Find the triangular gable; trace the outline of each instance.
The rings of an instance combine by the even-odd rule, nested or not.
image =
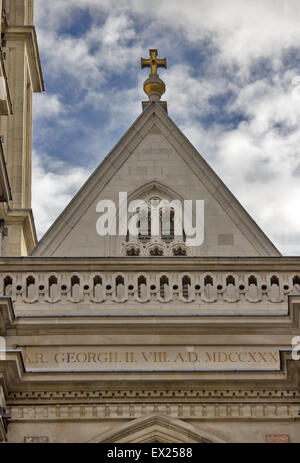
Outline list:
[[[176,418],[162,415],[151,415],[134,419],[106,431],[90,441],[89,443],[144,443],[148,442],[191,443],[224,443],[225,441],[218,436],[184,421]]]
[[[173,150],[173,158],[168,161],[171,167],[176,155],[179,170],[189,168],[192,175],[197,177],[202,188],[206,189],[211,202],[215,202],[223,216],[224,221],[231,222],[236,234],[239,234],[240,242],[239,246],[233,247],[228,254],[221,251],[220,255],[239,255],[278,256],[279,252],[216,174],[169,117],[159,104],[152,102],[148,106],[114,148],[106,157],[86,182],[40,241],[32,253],[33,256],[66,256],[113,255],[103,253],[99,254],[95,249],[90,252],[84,248],[88,240],[87,234],[78,248],[72,248],[72,243],[78,239],[82,231],[77,230],[80,221],[84,222],[84,217],[88,208],[98,199],[104,199],[101,194],[130,158],[145,141],[148,136],[156,137],[160,134],[165,146]],[[241,251],[246,243],[250,245],[248,254]],[[158,155],[156,163],[159,163],[162,156]],[[144,183],[150,182],[154,178],[148,178]],[[130,183],[127,190],[130,192]],[[209,255],[208,249],[205,255]],[[139,188],[143,189],[142,183]],[[106,195],[106,199],[111,199]]]

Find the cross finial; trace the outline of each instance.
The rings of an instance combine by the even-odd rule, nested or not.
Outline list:
[[[160,101],[163,94],[165,93],[166,89],[165,83],[161,80],[157,72],[157,67],[162,67],[167,68],[167,62],[166,58],[162,59],[157,59],[157,49],[149,49],[150,59],[141,58],[141,65],[142,69],[145,67],[150,67],[151,71],[143,86],[145,92],[148,96],[150,102],[156,102],[160,104],[167,113],[167,102]],[[142,104],[144,109],[148,106],[149,102],[143,102]]]
[[[166,58],[162,59],[157,59],[157,53],[158,55],[157,49],[150,49],[149,52],[150,57],[149,59],[141,58],[141,66],[142,70],[145,67],[150,67],[151,69],[151,74],[149,75],[157,75],[157,68],[159,67],[163,67],[167,70],[167,62]]]

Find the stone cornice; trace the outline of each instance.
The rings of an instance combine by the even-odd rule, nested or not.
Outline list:
[[[99,403],[105,407],[113,403],[116,405],[128,404],[126,405],[142,403],[148,404],[154,401],[158,404],[172,403],[182,406],[182,402],[189,404],[212,404],[219,403],[238,404],[247,399],[248,404],[255,404],[260,402],[272,404],[300,404],[300,394],[299,390],[287,389],[274,389],[271,385],[264,389],[257,386],[251,388],[252,384],[247,387],[240,388],[236,387],[228,389],[226,385],[220,383],[217,388],[207,385],[203,389],[200,383],[189,388],[185,385],[180,389],[176,383],[174,386],[166,387],[162,384],[151,387],[143,385],[143,389],[129,385],[120,389],[115,386],[110,388],[96,387],[92,390],[92,385],[81,389],[73,386],[68,390],[64,387],[60,387],[49,389],[44,389],[34,387],[11,391],[8,395],[8,402],[17,406],[44,405],[53,403],[60,403],[62,407],[68,404],[75,404],[86,405]]]
[[[15,320],[15,315],[12,301],[10,297],[0,297],[0,334],[6,334],[6,330],[12,326]]]
[[[34,26],[8,26],[5,32],[6,40],[9,41],[24,41],[27,46],[28,55],[33,91],[36,92],[42,92],[45,90],[43,76],[38,47],[36,31]]]
[[[300,256],[284,257],[174,257],[82,257],[32,257],[4,257],[0,258],[0,272],[24,271],[28,272],[37,271],[46,272],[79,271],[114,271],[118,272],[123,271],[157,271],[162,272],[167,270],[172,271],[178,270],[179,266],[182,272],[190,270],[202,272],[217,271],[222,271],[235,272],[242,271],[247,272],[261,271],[276,272],[280,271],[289,272],[300,272]],[[22,216],[21,212],[14,211],[8,214],[16,221],[20,221]],[[27,216],[30,220],[31,213],[31,209]]]
[[[0,298],[0,332],[5,333],[9,332],[10,336],[57,335],[72,336],[72,337],[99,334],[139,335],[150,334],[177,335],[179,330],[183,340],[178,345],[188,343],[182,336],[187,335],[207,335],[216,334],[220,336],[229,334],[250,335],[263,333],[265,336],[274,334],[291,336],[299,330],[299,322],[300,296],[289,296],[288,310],[285,315],[257,315],[249,316],[226,314],[215,316],[193,316],[179,315],[170,317],[169,315],[161,316],[116,316],[112,317],[86,314],[80,315],[74,314],[54,315],[45,314],[27,315],[15,315],[11,298],[5,297]],[[117,344],[125,342],[121,339]],[[190,338],[190,343],[195,342]],[[91,338],[91,344],[95,342]],[[220,339],[220,343],[225,342]]]
[[[35,246],[37,242],[37,238],[34,220],[32,209],[11,209],[6,203],[4,206],[4,219],[7,224],[19,224],[23,225],[24,238],[28,252],[30,252]]]
[[[219,395],[212,399],[218,403],[210,403],[209,398],[204,399],[205,403],[193,402],[181,398],[181,404],[164,397],[164,402],[148,403],[119,403],[115,401],[104,404],[95,400],[88,403],[77,403],[71,404],[55,403],[53,397],[53,403],[27,404],[21,404],[17,393],[18,398],[13,400],[8,410],[12,414],[11,422],[60,422],[97,421],[102,420],[119,422],[124,420],[126,422],[135,418],[144,417],[145,411],[182,419],[206,421],[210,419],[222,421],[276,421],[300,420],[298,413],[299,404],[291,402],[283,402],[282,398],[277,402],[269,402],[268,398],[260,397],[261,403],[241,401],[231,402]]]
[[[6,360],[0,360],[0,386],[2,386],[5,397],[6,397],[11,389],[11,385],[15,383],[15,382],[19,382],[25,370],[25,364],[24,364],[21,352],[15,351],[6,351]]]

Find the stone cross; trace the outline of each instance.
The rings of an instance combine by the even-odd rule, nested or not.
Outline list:
[[[157,75],[157,68],[159,67],[163,67],[167,70],[167,63],[166,58],[162,59],[157,59],[157,53],[158,55],[157,49],[150,49],[149,52],[150,55],[150,59],[147,59],[141,58],[141,65],[142,69],[145,67],[150,67],[151,69],[151,75]]]

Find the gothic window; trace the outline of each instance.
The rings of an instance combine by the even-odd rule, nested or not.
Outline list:
[[[139,215],[137,225],[139,232],[138,236],[132,236],[128,230],[126,235],[123,252],[126,256],[138,256],[142,255],[161,256],[170,254],[176,256],[187,256],[187,251],[184,245],[178,245],[175,249],[169,248],[175,238],[175,224],[176,212],[175,207],[169,207],[168,203],[157,210],[157,218],[158,222],[156,231],[157,235],[152,235],[152,223],[155,218],[150,216],[153,212],[153,207],[155,208],[159,206],[161,202],[160,197],[151,197],[147,202],[147,208],[144,207],[134,213]],[[185,234],[183,229],[181,233],[182,234],[181,239],[185,240]]]
[[[164,242],[169,243],[174,240],[174,209],[172,208],[164,208],[160,213],[160,231],[162,239]]]
[[[149,209],[146,211],[140,211],[141,219],[139,223],[140,231],[138,237],[139,241],[143,243],[147,243],[151,238],[151,210]]]
[[[166,207],[159,210],[159,235],[165,243],[169,243],[174,240],[174,232],[175,228],[174,223],[174,209]],[[161,199],[157,197],[152,197],[148,202],[150,206],[147,211],[140,211],[141,216],[141,220],[139,223],[140,228],[140,232],[138,236],[139,241],[144,243],[148,242],[151,238],[151,206],[157,207],[160,203]],[[128,241],[129,233],[127,235],[126,241]],[[147,217],[141,215],[147,214]],[[144,226],[146,228],[141,228]]]

